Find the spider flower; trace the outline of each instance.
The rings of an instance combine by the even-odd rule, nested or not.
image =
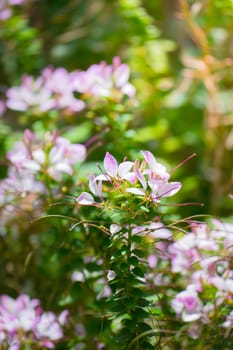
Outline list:
[[[86,147],[80,144],[72,144],[65,138],[58,136],[57,132],[50,133],[46,133],[45,137],[43,141],[37,140],[36,135],[27,130],[26,130],[24,134],[23,142],[18,142],[12,152],[9,152],[7,156],[12,165],[19,169],[27,169],[29,173],[36,174],[39,172],[44,172],[56,181],[62,181],[62,174],[65,173],[69,175],[73,175],[73,164],[82,162],[86,156]]]
[[[6,295],[2,295],[0,298],[0,340],[9,344],[9,349],[12,350],[20,349],[21,345],[28,342],[38,346],[47,348],[49,349],[54,348],[56,343],[63,339],[63,327],[65,325],[69,311],[65,310],[57,317],[53,312],[44,312],[41,307],[39,299],[30,299],[27,295],[23,294],[14,299]]]

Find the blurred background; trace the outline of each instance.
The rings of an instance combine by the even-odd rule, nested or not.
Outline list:
[[[174,232],[174,238],[189,230],[190,219],[204,221],[213,215],[232,223],[233,166],[233,0],[53,0],[0,0],[0,249],[1,253],[0,276],[0,294],[8,294],[16,298],[21,292],[39,298],[46,309],[60,312],[64,308],[69,309],[72,327],[79,324],[85,325],[88,334],[67,336],[67,349],[85,349],[76,347],[76,337],[80,343],[85,339],[87,349],[104,349],[98,345],[101,328],[101,338],[112,346],[112,338],[108,338],[111,321],[107,319],[103,321],[102,316],[109,313],[104,293],[106,285],[106,272],[110,268],[103,263],[110,258],[112,246],[111,237],[102,229],[119,220],[111,212],[101,213],[94,207],[77,206],[76,199],[82,191],[88,191],[87,174],[91,172],[100,173],[96,163],[101,165],[106,151],[111,152],[120,163],[126,156],[130,161],[141,157],[140,150],[150,150],[161,163],[171,170],[171,181],[182,181],[182,189],[173,197],[166,199],[149,214],[144,205],[139,208],[146,211],[141,220],[169,223],[181,223],[183,230]],[[69,72],[79,73],[100,62],[107,62],[101,66],[111,71],[117,56],[130,68],[129,82],[136,88],[135,98],[113,88],[116,96],[100,98],[80,92],[73,96],[81,99],[86,107],[71,114],[68,107],[43,110],[39,108],[43,103],[43,76],[59,71],[59,77],[54,95],[58,100],[64,92],[72,90],[67,84]],[[35,135],[40,141],[37,150],[44,146],[48,159],[55,137],[45,132],[57,129],[59,134],[73,143],[81,143],[87,145],[87,158],[83,164],[74,164],[74,172],[69,171],[58,179],[48,176],[48,164],[35,175],[35,180],[44,182],[47,191],[40,193],[23,175],[14,181],[14,170],[7,154],[13,149],[20,164],[20,154],[14,144],[27,138],[23,132],[28,127],[34,134],[27,133],[28,146]],[[215,341],[217,327],[221,345],[223,340],[221,329],[213,324],[208,340]],[[17,108],[24,99],[28,100],[39,99],[31,108]],[[172,330],[180,326],[173,313]],[[9,102],[9,95],[15,95],[14,108]],[[216,313],[216,325],[223,319]],[[83,270],[88,277],[80,280]],[[146,249],[143,240],[141,246],[147,255]],[[120,256],[124,250],[115,251]],[[179,341],[175,349],[181,349]],[[124,71],[128,72],[127,66],[123,65]],[[86,222],[95,222],[90,227]],[[207,290],[208,298],[213,295]],[[182,290],[178,282],[177,290]],[[165,304],[170,305],[169,297]]]

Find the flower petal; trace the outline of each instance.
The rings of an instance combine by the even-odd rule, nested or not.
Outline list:
[[[125,178],[131,169],[134,163],[130,161],[126,161],[121,163],[120,163],[118,171],[118,173],[121,178]]]
[[[142,154],[147,163],[152,171],[156,171],[157,164],[156,160],[154,156],[151,152],[147,150],[146,152],[142,151]]]
[[[95,174],[91,174],[89,178],[89,187],[92,193],[97,196],[100,197],[102,196],[102,181],[98,181],[94,175]]]
[[[115,178],[117,176],[118,168],[118,164],[115,158],[108,152],[107,152],[104,159],[104,167],[108,175]]]
[[[169,197],[173,195],[179,191],[181,189],[182,185],[180,182],[172,182],[170,183],[166,183],[159,188],[158,193],[157,192],[158,197]]]
[[[91,205],[95,203],[94,199],[92,195],[86,192],[82,192],[84,193],[81,193],[79,197],[76,198],[77,203],[81,205]]]
[[[129,188],[125,190],[127,191],[126,192],[135,194],[136,195],[140,195],[144,196],[145,195],[145,191],[143,189],[137,188]]]

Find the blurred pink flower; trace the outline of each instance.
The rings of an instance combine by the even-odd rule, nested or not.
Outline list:
[[[80,93],[98,97],[108,97],[120,99],[125,95],[131,98],[135,97],[135,87],[128,82],[129,78],[129,68],[126,64],[122,64],[119,57],[114,57],[113,60],[112,65],[108,65],[104,62],[90,66],[86,71],[73,72],[73,88]]]
[[[0,298],[0,339],[8,342],[11,350],[20,348],[22,342],[29,340],[34,342],[35,344],[43,346],[47,348],[54,348],[56,342],[63,338],[63,331],[61,327],[67,321],[68,312],[65,310],[57,317],[53,312],[43,312],[40,305],[40,301],[37,299],[31,299],[26,295],[22,294],[18,298],[14,299],[6,295],[2,295]]]
[[[228,316],[227,314],[226,320],[223,324],[223,327],[228,328],[232,328],[233,326],[233,312],[232,310]]]
[[[21,85],[16,87],[12,87],[6,92],[7,99],[6,104],[9,109],[20,111],[32,110],[35,113],[43,113],[52,110],[63,110],[72,114],[81,111],[85,106],[84,102],[79,99],[75,98],[71,82],[71,74],[67,72],[64,68],[59,68],[55,69],[48,67],[43,70],[40,77],[36,78],[36,79],[28,75],[24,75],[21,81]]]
[[[29,75],[24,75],[21,80],[21,85],[9,88],[6,94],[6,106],[10,109],[18,111],[24,111],[28,110],[34,113],[44,113],[53,110],[58,110],[69,114],[73,114],[79,112],[85,108],[85,104],[83,100],[86,100],[86,96],[82,96],[83,94],[92,97],[93,101],[101,97],[107,98],[109,97],[115,100],[120,101],[125,95],[132,99],[135,97],[135,88],[128,82],[129,76],[129,68],[126,64],[122,64],[119,57],[114,57],[112,65],[107,65],[104,61],[97,65],[92,65],[85,71],[74,71],[70,73],[64,68],[60,67],[55,69],[51,66],[44,69],[39,77],[35,78]],[[11,9],[7,8],[0,13],[0,17],[6,17],[11,15]],[[76,93],[81,93],[81,99],[75,96]]]
[[[50,110],[55,107],[55,104],[50,91],[44,87],[44,82],[42,77],[35,79],[30,76],[26,75],[22,77],[21,86],[16,87],[12,87],[7,91],[6,95],[7,97],[6,104],[8,108],[13,110],[20,111],[24,111],[32,109],[36,113],[46,112]]]
[[[177,294],[176,297],[172,300],[171,304],[176,313],[181,316],[184,322],[192,322],[197,320],[201,318],[202,314],[202,308],[203,306],[201,301],[199,298],[197,293],[192,285],[189,285],[185,290]]]
[[[19,5],[23,4],[25,0],[1,0],[0,3],[0,22],[2,19],[2,21],[6,20],[12,16],[12,6]]]
[[[36,174],[39,172],[45,172],[52,178],[57,181],[61,181],[63,172],[69,175],[73,175],[73,165],[77,163],[83,162],[86,156],[86,147],[80,144],[71,144],[67,139],[58,136],[56,131],[53,133],[46,133],[44,141],[37,140],[36,135],[31,133],[29,130],[25,130],[23,142],[18,142],[13,150],[7,154],[8,160],[18,169],[25,169],[32,174]]]

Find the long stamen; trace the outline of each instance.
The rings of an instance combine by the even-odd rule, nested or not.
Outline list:
[[[184,203],[174,203],[160,204],[162,206],[172,206],[176,207],[185,206],[191,205],[203,207],[204,205],[204,203],[192,202],[188,202]]]
[[[178,168],[182,166],[188,162],[190,160],[196,156],[196,153],[193,153],[177,165],[172,169],[168,172],[171,173],[173,172]]]

